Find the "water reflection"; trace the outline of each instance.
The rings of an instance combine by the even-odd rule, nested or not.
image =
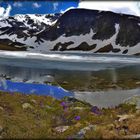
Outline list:
[[[117,73],[115,68],[112,68],[110,71],[110,73],[112,77],[112,81],[113,83],[117,83]]]
[[[114,68],[103,70],[96,71],[64,70],[40,68],[19,66],[12,66],[1,64],[0,67],[0,90],[4,91],[13,92],[20,92],[26,94],[32,94],[47,95],[52,96],[59,99],[68,96],[73,96],[78,99],[88,102],[93,105],[97,105],[101,107],[105,107],[114,106],[135,95],[139,95],[140,79],[140,66],[128,66],[121,68]]]
[[[44,95],[51,96],[55,98],[60,99],[64,98],[66,96],[73,96],[73,94],[68,91],[67,91],[60,87],[48,85],[40,84],[30,83],[18,82],[14,82],[7,80],[3,81],[5,80],[1,81],[0,86],[0,90],[3,91],[9,92],[11,93],[16,92],[18,93],[29,94]]]
[[[105,108],[114,107],[120,104],[125,102],[128,99],[133,97],[134,96],[140,96],[140,89],[138,88],[139,89],[123,90],[114,90],[108,91],[92,92],[75,92],[74,96],[76,99],[80,99],[81,100],[89,103],[94,106],[97,106],[102,108],[103,107]]]
[[[72,91],[85,91],[106,90],[114,88],[123,89],[132,89],[140,86],[140,75],[139,70],[140,72],[140,66],[130,66],[122,68],[119,68],[115,69],[115,68],[97,71],[75,71],[69,70],[71,71],[66,70],[48,69],[25,67],[0,65],[0,77],[4,79],[13,81],[14,82],[36,83],[44,84],[46,83],[50,83],[53,85],[61,86],[66,89]]]

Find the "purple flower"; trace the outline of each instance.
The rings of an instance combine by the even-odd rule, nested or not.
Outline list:
[[[44,105],[42,101],[40,101],[40,106],[43,107],[44,107]]]
[[[14,95],[14,92],[8,92],[9,94]]]
[[[97,106],[93,106],[91,109],[91,112],[96,113],[94,114],[101,115],[102,114],[100,110]]]
[[[72,138],[70,137],[68,137],[67,140],[72,140]]]
[[[75,116],[75,120],[77,120],[77,121],[81,119],[81,117],[79,116]]]
[[[61,102],[61,106],[64,106],[62,107],[66,106],[66,102]]]
[[[65,111],[66,111],[68,107],[66,102],[61,102],[61,105]]]

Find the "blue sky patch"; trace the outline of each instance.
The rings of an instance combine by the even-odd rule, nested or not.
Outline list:
[[[79,2],[79,0],[65,1],[48,1],[44,0],[38,1],[40,0],[34,1],[29,0],[27,1],[16,1],[10,0],[8,1],[4,1],[0,2],[0,15],[4,15],[6,12],[7,16],[9,14],[11,16],[12,16],[16,14],[43,14],[54,13],[58,13],[64,11],[69,8],[72,7],[77,7]]]

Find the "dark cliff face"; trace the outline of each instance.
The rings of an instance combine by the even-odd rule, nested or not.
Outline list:
[[[27,50],[31,51],[33,50],[46,52],[44,51],[88,51],[96,53],[108,53],[131,54],[136,54],[140,53],[140,17],[133,16],[131,15],[119,14],[108,11],[103,11],[83,9],[72,9],[62,14],[46,15],[36,15],[32,16],[26,15],[24,17],[10,17],[0,22],[0,39],[8,39],[14,42],[14,44],[20,43],[25,45]],[[3,26],[3,22],[7,24],[7,26]],[[23,18],[23,20],[19,19]]]
[[[116,39],[116,44],[118,44],[122,46],[122,47],[129,46],[131,47],[135,45],[140,42],[140,25],[137,24],[140,23],[140,19],[139,17],[121,14],[117,14],[112,12],[106,11],[91,10],[83,9],[71,9],[63,14],[58,20],[54,26],[48,30],[45,31],[40,34],[44,39],[54,41],[52,40],[56,40],[59,36],[65,34],[65,37],[76,36],[74,35],[78,36],[82,34],[86,34],[90,32],[90,28],[91,29],[96,33],[92,36],[93,41],[94,39],[103,40],[108,39],[114,35],[115,33],[115,24],[119,24],[119,32]]]
[[[128,16],[123,15],[120,19],[119,21],[120,29],[116,39],[116,44],[120,44],[121,46],[125,46],[129,45],[130,47],[134,46],[138,43],[140,42],[140,27],[139,22],[140,24],[140,18],[139,18]]]

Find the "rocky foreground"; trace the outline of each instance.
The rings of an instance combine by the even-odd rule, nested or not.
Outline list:
[[[140,109],[138,105],[134,99],[129,102],[120,105],[114,108],[103,109],[79,101],[74,99],[66,98],[62,100],[57,100],[53,98],[48,96],[26,95],[21,94],[17,93],[11,93],[13,94],[8,93],[0,92],[0,138],[59,138],[63,139],[84,138],[140,138]],[[137,98],[137,103],[140,99],[140,98]]]

